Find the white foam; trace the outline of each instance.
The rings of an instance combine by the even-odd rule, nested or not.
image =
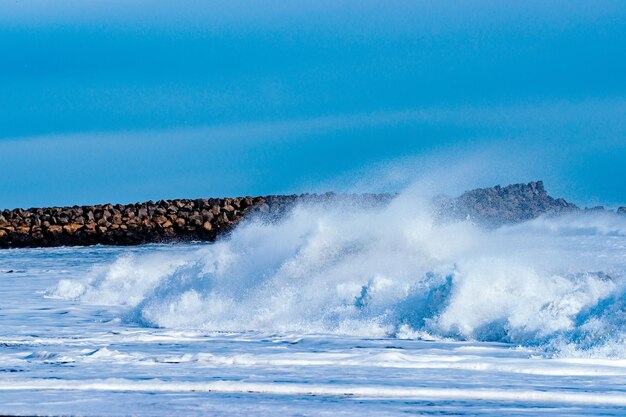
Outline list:
[[[356,353],[346,352],[330,352],[275,354],[270,355],[240,354],[218,355],[206,353],[186,354],[179,356],[171,356],[157,359],[156,362],[177,363],[196,363],[200,365],[223,366],[271,367],[318,367],[322,366],[345,367],[364,367],[414,369],[458,370],[531,375],[560,376],[626,376],[626,362],[622,360],[602,361],[593,360],[579,361],[565,359],[521,358],[517,359],[476,356],[447,354],[413,354],[390,350],[382,353],[377,351]]]
[[[626,219],[615,216],[584,214],[562,218],[544,218],[515,226],[488,231],[466,222],[441,224],[433,220],[426,204],[417,196],[409,192],[397,198],[384,208],[366,209],[337,204],[333,206],[300,206],[280,223],[246,222],[237,228],[230,239],[195,249],[156,251],[146,255],[123,255],[110,265],[97,266],[86,279],[60,281],[53,295],[92,304],[129,306],[126,320],[159,327],[197,329],[208,331],[262,331],[306,334],[331,333],[375,337],[385,336],[470,339],[511,342],[526,345],[542,345],[551,350],[566,351],[571,354],[626,357],[626,351],[619,346],[626,333],[626,318],[623,312],[626,263],[624,252]]]
[[[57,380],[13,379],[11,380],[0,380],[0,390],[11,391],[20,390],[95,391],[158,392],[195,392],[280,395],[293,396],[346,396],[362,398],[417,399],[458,401],[468,400],[479,401],[493,401],[531,403],[562,403],[574,405],[626,406],[626,397],[621,392],[607,393],[552,391],[506,389],[417,388],[411,388],[376,386],[349,386],[316,384],[276,383],[258,383],[238,381],[190,382],[174,382],[158,380],[138,381],[123,379],[89,380]]]

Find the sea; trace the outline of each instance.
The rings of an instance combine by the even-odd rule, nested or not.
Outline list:
[[[305,416],[481,415],[626,415],[626,216],[599,212],[546,216],[514,225],[484,227],[471,220],[441,221],[413,199],[400,196],[384,207],[311,205],[297,207],[281,219],[249,219],[214,244],[197,242],[120,247],[99,246],[1,250],[0,260],[0,415],[156,416],[160,415]]]

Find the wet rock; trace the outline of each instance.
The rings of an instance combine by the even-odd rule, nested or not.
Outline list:
[[[394,196],[390,194],[372,194],[344,195],[327,193],[322,195],[309,194],[256,197],[163,200],[142,203],[88,206],[59,207],[6,210],[0,211],[0,248],[96,244],[125,245],[167,241],[214,240],[227,233],[246,216],[258,216],[262,220],[274,221],[288,214],[298,203],[327,204],[336,206],[335,202],[351,203],[347,206],[374,208],[388,203]],[[533,218],[543,213],[576,210],[575,206],[562,199],[555,199],[547,195],[540,181],[527,184],[518,184],[506,187],[495,187],[470,191],[455,199],[442,197],[435,202],[446,215],[453,218],[471,218],[477,221],[491,221],[496,224],[500,224]],[[619,212],[626,214],[626,207]]]
[[[532,219],[547,213],[561,213],[579,210],[577,206],[568,202],[561,198],[557,199],[550,197],[545,190],[542,180],[525,184],[516,184],[505,187],[497,186],[469,191],[456,198],[439,197],[434,201],[435,209],[440,219],[468,219],[481,224],[493,226],[515,223]]]
[[[203,224],[202,217],[199,213],[194,213],[196,214],[193,214],[188,217],[188,221],[190,225],[199,226],[200,226]]]
[[[214,215],[211,211],[203,210],[202,210],[200,214],[204,220],[209,222],[213,220],[215,216]]]
[[[230,223],[226,213],[227,212],[225,212],[218,216],[217,221],[219,225],[222,225]]]
[[[64,226],[63,227],[63,231],[64,231],[69,234],[73,234],[75,233],[83,227],[81,224],[71,223],[73,224],[68,224]]]
[[[16,232],[19,234],[23,235],[27,235],[29,234],[31,230],[30,226],[26,225],[22,226],[20,226],[16,227]]]
[[[63,231],[63,230],[62,226],[58,225],[52,225],[48,227],[47,231],[55,237],[58,237]]]

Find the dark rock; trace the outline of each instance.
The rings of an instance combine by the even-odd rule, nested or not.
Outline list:
[[[211,211],[203,210],[202,210],[200,214],[205,221],[209,221],[209,222],[214,219],[215,216],[214,215]]]
[[[52,235],[52,236],[57,237],[63,232],[63,230],[62,226],[56,225],[52,225],[47,228],[47,232]]]
[[[203,224],[202,217],[199,213],[197,213],[190,215],[188,218],[188,222],[193,225],[196,226],[200,226]]]
[[[223,212],[222,214],[218,216],[217,220],[218,224],[222,225],[224,224],[228,224],[229,222],[226,212]]]
[[[579,210],[578,207],[560,198],[555,199],[546,194],[542,180],[525,184],[516,184],[505,187],[497,186],[469,191],[456,198],[438,197],[435,202],[435,209],[440,219],[468,219],[481,224],[496,226],[529,220],[548,213],[561,213]]]
[[[626,215],[626,207],[620,207],[617,209],[617,213],[619,214]]]
[[[351,207],[375,208],[388,203],[395,196],[391,194],[371,194],[345,195],[327,193],[322,195],[308,194],[216,199],[176,200],[163,200],[123,205],[111,205],[60,207],[6,210],[0,212],[0,248],[96,244],[127,245],[167,241],[214,240],[228,232],[245,217],[256,216],[262,221],[274,221],[286,215],[299,203],[329,205],[335,207],[344,203],[347,216]],[[576,206],[561,199],[555,199],[547,195],[541,181],[527,184],[518,184],[505,187],[500,186],[470,191],[457,198],[440,197],[434,201],[441,220],[469,218],[477,222],[496,225],[526,220],[547,213],[556,213],[577,210]],[[626,214],[626,208],[620,208],[619,212]]]
[[[63,226],[63,231],[64,231],[69,234],[74,234],[83,227],[81,224],[71,223],[73,224],[68,224]]]

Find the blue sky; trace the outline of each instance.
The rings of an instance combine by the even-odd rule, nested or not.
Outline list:
[[[129,1],[13,1],[0,3],[0,159],[0,207],[125,202],[164,198],[349,190],[395,191],[415,179],[439,183],[452,194],[465,188],[544,178],[550,191],[581,204],[626,204],[626,4],[622,1],[497,2],[493,1],[272,2]]]

